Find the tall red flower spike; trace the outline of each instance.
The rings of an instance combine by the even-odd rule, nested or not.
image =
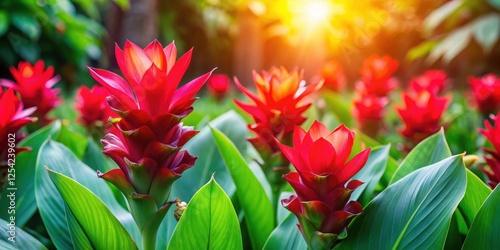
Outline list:
[[[297,193],[288,199],[282,199],[282,205],[296,215],[300,223],[299,228],[311,249],[331,249],[338,241],[339,235],[346,230],[347,226],[354,217],[362,212],[362,207],[357,201],[349,201],[351,193],[363,183],[357,180],[350,180],[365,164],[369,156],[370,149],[364,150],[348,161],[354,142],[354,133],[343,125],[331,131],[324,125],[319,122],[315,121],[307,132],[296,125],[293,135],[293,148],[279,143],[278,144],[283,153],[290,161],[297,171],[289,173],[283,176]]]
[[[230,87],[230,79],[227,75],[223,74],[214,74],[209,78],[208,83],[208,88],[209,94],[215,98],[216,100],[220,100],[222,99],[229,94],[231,88]]]
[[[387,97],[381,97],[374,95],[358,95],[354,100],[354,105],[352,111],[353,116],[355,117],[357,121],[358,127],[361,131],[371,137],[375,137],[383,126],[383,121],[384,109],[389,102]]]
[[[335,61],[329,61],[322,66],[320,72],[320,76],[324,81],[324,87],[336,92],[340,92],[344,90],[346,83],[346,79],[342,66],[339,62]]]
[[[469,83],[472,88],[472,93],[478,107],[481,113],[486,117],[490,114],[495,113],[500,109],[500,79],[493,74],[488,74],[481,78],[469,77],[468,80]]]
[[[79,121],[89,129],[106,127],[107,124],[110,117],[115,116],[113,111],[109,107],[106,101],[106,97],[110,95],[108,91],[103,87],[95,85],[90,89],[86,86],[81,86],[77,91],[76,103],[75,107],[80,112]]]
[[[60,103],[62,101],[58,97],[60,90],[51,88],[60,80],[59,76],[54,76],[54,69],[51,65],[45,69],[45,64],[43,60],[39,60],[33,66],[28,62],[20,62],[17,69],[11,66],[10,70],[14,78],[15,82],[9,80],[3,79],[0,80],[0,85],[13,89],[21,95],[21,100],[26,108],[37,107],[34,115],[40,119],[42,123],[47,123],[51,121],[46,118],[47,113]]]
[[[9,89],[4,92],[0,86],[0,139],[3,141],[0,144],[0,172],[1,176],[0,183],[0,190],[2,190],[5,183],[5,179],[9,165],[13,164],[14,157],[9,157],[9,154],[16,154],[27,149],[25,148],[16,148],[15,143],[19,137],[16,133],[19,129],[29,123],[36,121],[38,118],[28,117],[36,111],[36,107],[24,109],[23,104],[15,94],[13,89]],[[9,158],[11,163],[9,164]]]
[[[488,183],[493,190],[500,182],[500,120],[497,119],[500,115],[500,111],[496,116],[492,114],[490,117],[493,123],[492,125],[488,120],[484,120],[485,129],[479,129],[480,133],[484,135],[493,147],[493,149],[483,148],[483,151],[490,156],[485,156],[485,160],[489,168],[481,167],[480,168],[488,177]]]
[[[450,100],[450,97],[438,97],[436,94],[425,90],[418,92],[404,92],[403,97],[405,106],[397,109],[398,112],[404,124],[404,128],[401,132],[403,136],[410,140],[415,144],[436,132],[440,130],[440,120],[448,105]]]
[[[198,132],[191,127],[183,126],[181,120],[193,110],[192,105],[196,99],[194,96],[200,89],[210,76],[211,72],[205,74],[178,88],[180,82],[190,62],[192,49],[177,60],[177,51],[173,42],[164,48],[158,41],[153,41],[144,50],[128,40],[122,50],[116,45],[115,52],[117,61],[125,79],[109,71],[93,68],[89,68],[92,77],[108,90],[111,95],[106,98],[109,105],[119,117],[110,120],[115,128],[102,139],[104,146],[103,152],[116,162],[119,167],[106,173],[97,173],[100,177],[110,182],[120,189],[126,196],[131,206],[132,213],[140,229],[144,233],[157,230],[144,227],[152,225],[159,225],[159,223],[148,223],[150,219],[161,220],[171,203],[167,202],[171,189],[172,183],[187,169],[194,165],[196,158],[180,148]]]
[[[359,93],[363,93],[372,94],[379,96],[387,96],[391,91],[397,87],[398,81],[394,78],[392,76],[397,69],[399,65],[397,61],[389,56],[382,56],[372,55],[365,60],[361,69],[361,73],[362,79],[356,85],[356,89]]]
[[[426,70],[424,74],[418,77],[412,79],[410,83],[410,89],[416,92],[419,92],[423,90],[426,90],[435,94],[440,94],[444,90],[448,77],[445,71],[441,70]]]

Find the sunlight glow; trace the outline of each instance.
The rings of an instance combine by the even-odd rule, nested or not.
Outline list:
[[[313,25],[316,25],[321,23],[327,21],[330,16],[331,12],[331,6],[328,2],[324,1],[307,1],[307,4],[305,5],[304,14],[305,20],[309,23]]]

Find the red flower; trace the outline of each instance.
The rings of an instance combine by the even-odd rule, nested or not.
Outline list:
[[[177,88],[189,64],[191,57],[191,50],[176,61],[177,50],[173,42],[164,48],[158,41],[154,41],[143,50],[132,42],[126,41],[123,52],[117,45],[115,51],[118,64],[127,81],[114,73],[102,69],[89,68],[92,76],[108,90],[110,94],[107,98],[108,105],[120,116],[110,121],[116,127],[105,136],[102,142],[104,146],[103,152],[116,162],[120,169],[115,169],[99,176],[114,184],[129,198],[134,216],[141,231],[151,216],[151,207],[156,207],[160,210],[164,209],[173,183],[188,168],[194,165],[196,157],[192,156],[185,150],[181,150],[182,146],[198,132],[191,127],[183,126],[181,119],[187,115],[193,110],[192,105],[196,99],[194,96],[200,89],[210,76],[211,72],[195,79],[181,87]]]
[[[354,100],[354,106],[352,110],[352,115],[356,118],[358,125],[359,129],[368,135],[373,137],[377,135],[383,124],[383,119],[384,109],[387,105],[389,101],[386,97],[379,97],[375,95],[358,95]]]
[[[371,149],[366,149],[348,161],[354,143],[354,133],[343,125],[331,131],[324,125],[316,121],[307,132],[301,128],[297,126],[293,134],[293,148],[279,143],[278,144],[283,153],[294,166],[297,172],[288,173],[284,177],[298,194],[282,201],[282,205],[295,214],[300,222],[299,228],[309,245],[311,249],[330,249],[336,242],[338,236],[344,231],[351,220],[362,211],[361,205],[355,201],[349,201],[350,194],[363,183],[356,180],[348,181],[365,165]]]
[[[25,148],[16,148],[9,145],[13,138],[14,140],[14,145],[18,140],[20,136],[16,133],[20,128],[29,123],[36,121],[37,118],[29,117],[36,109],[36,107],[32,107],[24,110],[23,104],[15,94],[13,89],[9,89],[4,92],[0,86],[0,139],[3,141],[0,144],[0,167],[1,175],[0,184],[0,191],[4,185],[5,177],[9,166],[8,159],[14,159],[14,157],[8,157],[9,154],[16,154],[27,149]]]
[[[208,83],[208,90],[211,95],[217,100],[220,100],[224,97],[229,94],[230,88],[230,80],[228,76],[223,74],[214,74],[209,78]]]
[[[483,115],[487,115],[498,111],[500,107],[500,78],[498,78],[492,74],[488,74],[481,78],[469,77],[468,80],[469,83],[472,88],[472,92],[475,100],[478,106],[480,111]]]
[[[114,112],[109,108],[106,102],[106,98],[110,93],[103,87],[95,85],[90,89],[86,86],[82,86],[77,90],[76,105],[75,105],[80,114],[79,121],[83,124],[88,128],[97,127],[102,127],[107,125],[110,117],[114,116]]]
[[[498,118],[500,114],[499,112],[496,117],[495,115],[490,115],[492,122],[493,120],[493,125],[488,122],[488,120],[484,120],[485,129],[479,129],[480,133],[482,133],[492,145],[494,149],[483,148],[483,151],[490,155],[484,157],[487,164],[490,168],[480,167],[480,168],[488,177],[489,180],[488,183],[493,190],[500,182],[500,122],[498,122]]]
[[[45,64],[43,60],[38,60],[33,67],[29,62],[20,62],[17,69],[13,67],[9,68],[16,82],[14,82],[4,79],[0,80],[0,85],[11,88],[20,93],[22,102],[26,108],[37,107],[34,115],[43,120],[44,124],[50,121],[46,117],[47,113],[52,110],[55,106],[59,104],[61,100],[57,96],[61,90],[51,88],[61,79],[57,76],[54,77],[54,68],[50,65],[45,71]]]
[[[305,98],[321,87],[322,82],[306,86],[303,80],[303,71],[300,72],[296,69],[290,72],[283,68],[272,67],[268,72],[264,71],[260,74],[253,72],[254,83],[257,91],[256,95],[241,85],[235,78],[236,86],[249,97],[253,104],[245,104],[235,99],[235,103],[243,110],[253,117],[255,124],[249,125],[249,129],[256,133],[257,137],[248,140],[262,153],[269,153],[280,152],[273,138],[278,138],[281,142],[289,140],[295,126],[303,123],[307,119],[302,115],[310,106],[312,103]]]
[[[416,92],[419,92],[423,90],[426,90],[435,94],[441,93],[445,87],[445,84],[448,79],[445,71],[441,70],[426,70],[424,74],[418,77],[412,79],[410,85],[410,89]]]
[[[401,131],[402,135],[416,143],[422,140],[436,132],[440,129],[440,119],[446,108],[449,102],[449,97],[439,97],[435,94],[426,90],[424,90],[417,93],[403,93],[403,97],[405,106],[397,110],[405,126],[403,130]]]
[[[361,73],[362,79],[356,84],[356,88],[358,92],[363,93],[374,94],[380,96],[386,96],[391,91],[396,88],[398,84],[397,80],[392,77],[393,73],[395,72],[399,65],[397,61],[389,56],[383,56],[372,55],[365,60],[361,69]]]
[[[336,92],[340,92],[345,88],[346,82],[346,78],[341,64],[336,61],[329,61],[323,65],[320,71],[320,76],[324,81],[324,86],[329,89]]]

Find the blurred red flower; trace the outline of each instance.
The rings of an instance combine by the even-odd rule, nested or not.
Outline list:
[[[486,116],[490,114],[494,113],[498,111],[500,107],[500,79],[493,74],[488,74],[481,78],[469,77],[468,80],[469,83],[472,88],[472,93],[478,107],[481,113]]]
[[[423,75],[413,78],[410,84],[410,89],[416,92],[421,92],[419,91],[426,90],[436,94],[440,94],[444,90],[448,77],[445,71],[441,70],[426,70]]]
[[[86,86],[82,86],[77,90],[76,103],[75,107],[80,112],[79,121],[88,128],[101,127],[109,127],[106,125],[110,124],[108,121],[110,117],[114,116],[114,112],[110,109],[106,101],[106,97],[110,95],[108,91],[103,87],[95,85],[90,89]]]
[[[479,129],[480,133],[484,135],[493,147],[493,149],[483,148],[483,151],[490,155],[484,157],[486,162],[489,167],[479,167],[488,177],[488,183],[493,190],[500,182],[500,123],[498,119],[500,112],[496,115],[491,115],[490,117],[493,123],[492,125],[487,119],[484,121],[485,129]]]
[[[344,90],[346,83],[346,79],[342,66],[339,62],[333,60],[326,63],[321,67],[320,74],[319,76],[324,80],[324,87],[336,92],[340,92]]]
[[[364,150],[348,161],[354,143],[354,133],[343,125],[331,131],[324,125],[319,122],[315,121],[307,132],[296,125],[293,135],[293,148],[279,143],[278,144],[283,153],[290,161],[298,172],[289,172],[284,177],[297,193],[288,199],[282,200],[282,205],[295,214],[300,222],[299,228],[311,249],[331,249],[338,237],[346,228],[349,223],[354,217],[362,212],[362,207],[357,201],[349,201],[351,193],[363,183],[356,180],[349,181],[365,164],[369,156],[370,149]]]
[[[62,101],[57,96],[61,90],[51,88],[60,80],[59,76],[54,76],[54,69],[51,65],[45,69],[45,64],[43,60],[38,60],[33,66],[28,62],[20,62],[17,69],[11,66],[10,71],[14,77],[15,83],[9,80],[3,79],[0,80],[0,85],[11,88],[20,93],[22,102],[26,108],[37,107],[34,115],[40,119],[44,123],[51,121],[45,117],[49,111],[50,111]]]
[[[440,129],[440,121],[441,117],[445,111],[450,99],[449,97],[438,97],[436,94],[425,90],[418,92],[404,92],[403,97],[405,106],[397,109],[398,112],[404,124],[404,128],[401,132],[403,136],[411,140],[412,142],[417,143],[436,132]]]
[[[358,127],[362,132],[372,137],[375,137],[383,126],[383,122],[384,108],[388,105],[389,101],[387,97],[381,97],[374,95],[357,95],[354,100],[354,105],[352,111],[353,116],[355,117],[357,121]]]
[[[303,123],[306,119],[302,114],[310,107],[311,102],[306,99],[309,95],[320,88],[322,83],[306,85],[303,79],[303,71],[299,71],[295,69],[289,72],[283,67],[279,68],[273,67],[268,71],[264,71],[260,74],[253,72],[253,78],[257,94],[251,92],[240,84],[236,78],[235,81],[236,85],[254,104],[247,104],[235,99],[235,103],[243,110],[253,117],[255,124],[249,125],[249,129],[253,131],[258,136],[249,140],[260,153],[270,153],[280,152],[273,138],[277,137],[279,141],[289,144],[294,127]]]
[[[143,50],[131,41],[126,41],[123,51],[116,45],[115,52],[118,64],[127,81],[114,73],[101,69],[89,68],[90,72],[94,79],[107,89],[110,94],[106,99],[111,108],[120,117],[110,120],[114,127],[102,140],[104,147],[103,152],[116,162],[120,169],[115,169],[99,175],[116,186],[129,198],[133,193],[137,197],[128,201],[133,202],[151,203],[158,208],[164,205],[171,189],[172,183],[188,168],[194,165],[196,157],[192,156],[185,150],[181,150],[182,146],[198,132],[191,127],[183,126],[181,120],[193,110],[192,105],[197,98],[193,97],[210,77],[211,71],[193,80],[181,87],[177,88],[190,62],[192,50],[190,50],[176,61],[177,51],[173,42],[164,48],[158,41],[153,41]],[[133,213],[145,213],[136,209]]]
[[[398,83],[396,79],[392,77],[392,76],[397,69],[399,64],[396,60],[389,56],[384,56],[372,55],[365,60],[361,69],[361,74],[362,78],[356,85],[356,89],[359,93],[363,93],[372,94],[380,96],[387,96],[391,91],[397,87]]]
[[[209,78],[208,83],[208,88],[209,94],[213,96],[216,100],[220,100],[222,99],[229,94],[230,90],[230,79],[227,75],[223,74],[214,74]]]

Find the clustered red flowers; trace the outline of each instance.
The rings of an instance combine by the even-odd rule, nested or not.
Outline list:
[[[207,86],[208,86],[208,93],[217,100],[219,101],[221,100],[229,94],[231,88],[230,85],[230,79],[227,75],[223,74],[214,74],[209,78]]]
[[[90,89],[86,86],[82,86],[77,90],[76,103],[75,107],[79,112],[80,115],[78,119],[87,129],[91,130],[94,128],[100,128],[107,127],[109,123],[108,121],[110,117],[114,116],[114,112],[110,109],[106,101],[106,97],[109,96],[109,92],[103,87],[95,85]]]
[[[331,60],[327,62],[322,66],[320,70],[319,77],[324,80],[324,87],[335,92],[342,92],[345,88],[346,82],[346,78],[342,66],[339,62]]]
[[[353,116],[355,117],[360,130],[371,137],[375,137],[383,127],[384,108],[389,104],[388,94],[398,86],[397,80],[392,76],[397,69],[399,65],[397,61],[389,56],[382,56],[372,55],[364,61],[361,71],[361,80],[356,84],[355,91],[354,105],[352,111]]]
[[[7,172],[7,168],[15,163],[15,157],[9,157],[9,155],[14,155],[23,151],[27,148],[16,148],[15,146],[19,135],[15,133],[28,123],[34,122],[38,119],[30,116],[36,111],[36,107],[24,109],[23,104],[16,95],[13,89],[7,89],[5,92],[0,86],[0,138],[2,143],[0,143],[0,172],[1,176],[0,183],[0,191],[3,187]]]
[[[51,88],[59,81],[59,76],[54,76],[54,68],[50,65],[46,70],[44,60],[39,60],[33,66],[28,62],[20,62],[17,69],[11,66],[10,71],[14,78],[15,82],[4,79],[0,80],[0,85],[9,88],[11,88],[20,94],[23,103],[26,108],[37,107],[37,108],[34,114],[44,124],[45,124],[51,121],[46,117],[47,113],[60,103],[61,100],[58,97],[60,90]]]
[[[157,40],[142,49],[132,42],[126,41],[123,51],[116,45],[115,52],[119,67],[126,80],[114,73],[105,70],[90,68],[90,72],[94,79],[107,89],[110,94],[106,99],[111,109],[119,116],[110,121],[114,127],[102,140],[104,147],[103,152],[116,162],[119,167],[104,174],[98,173],[100,177],[110,182],[120,189],[128,199],[132,209],[132,214],[142,232],[145,228],[153,214],[162,211],[166,211],[170,205],[167,201],[173,183],[187,169],[194,165],[196,158],[182,148],[188,140],[198,133],[191,127],[183,126],[181,119],[185,117],[193,110],[192,105],[196,99],[194,95],[198,92],[210,76],[211,72],[205,74],[178,88],[180,82],[190,62],[192,51],[189,51],[177,60],[177,51],[173,42],[164,48]]]
[[[468,78],[468,81],[472,89],[472,93],[479,110],[486,118],[490,114],[494,114],[500,110],[500,79],[493,74],[488,74],[481,78],[471,77]]]
[[[236,85],[254,104],[248,104],[235,100],[235,103],[243,110],[252,116],[256,123],[249,125],[249,129],[255,133],[256,137],[248,139],[253,145],[262,155],[264,159],[268,159],[272,155],[280,152],[274,138],[287,145],[291,143],[291,136],[295,126],[300,125],[307,119],[302,115],[311,105],[310,101],[306,99],[309,95],[321,87],[322,82],[314,84],[306,85],[303,79],[303,71],[299,71],[295,69],[289,72],[284,68],[279,68],[273,67],[268,71],[264,71],[260,74],[253,72],[253,78],[257,94],[251,92],[240,84],[236,78]]]
[[[299,228],[311,249],[331,249],[337,242],[339,235],[344,232],[347,226],[354,217],[362,212],[362,207],[357,201],[349,201],[351,193],[363,183],[356,180],[350,180],[365,164],[369,156],[370,149],[364,150],[348,161],[354,142],[354,132],[342,125],[331,131],[324,125],[316,121],[307,132],[301,128],[297,126],[293,134],[293,148],[279,143],[278,144],[283,153],[294,166],[297,172],[290,172],[284,177],[297,193],[286,199],[282,200],[282,205],[295,214],[299,221]]]
[[[488,183],[493,190],[500,182],[500,122],[497,118],[500,116],[500,112],[496,115],[491,115],[492,124],[487,120],[484,121],[485,129],[479,129],[480,133],[484,135],[493,147],[493,149],[483,148],[483,151],[490,156],[485,156],[485,160],[488,166],[489,167],[480,167],[481,170],[487,175],[488,179]]]
[[[446,75],[443,76],[440,71],[428,71],[423,75],[414,79],[411,84],[409,91],[403,93],[404,106],[397,109],[398,112],[404,124],[404,128],[401,130],[401,134],[411,143],[410,147],[431,135],[439,131],[441,126],[440,121],[450,101],[450,97],[441,97],[437,95],[441,92],[447,79]]]

